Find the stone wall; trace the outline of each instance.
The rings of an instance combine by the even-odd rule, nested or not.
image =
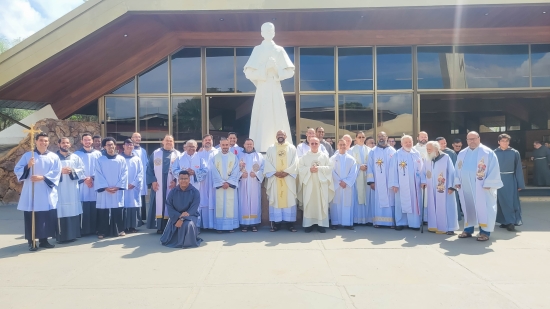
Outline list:
[[[58,151],[57,142],[60,137],[68,137],[72,146],[71,151],[81,148],[80,135],[84,133],[89,133],[93,135],[100,134],[100,124],[93,122],[83,122],[49,119],[43,119],[36,123],[37,128],[48,134],[50,142],[49,151]],[[13,170],[15,165],[24,153],[30,150],[30,137],[27,137],[0,159],[0,204],[17,203],[22,189],[22,183],[18,182]]]

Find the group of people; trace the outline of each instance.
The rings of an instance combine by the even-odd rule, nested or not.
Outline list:
[[[444,137],[429,142],[427,132],[420,132],[415,146],[411,136],[403,135],[399,151],[389,144],[386,132],[377,133],[377,141],[357,131],[354,147],[352,137],[347,135],[337,141],[335,149],[324,139],[324,128],[307,130],[307,139],[296,147],[287,141],[287,133],[281,130],[276,133],[276,142],[263,154],[255,150],[253,140],[247,138],[241,148],[237,143],[237,134],[232,132],[214,148],[212,135],[203,136],[201,149],[195,140],[186,141],[182,154],[175,149],[174,137],[165,135],[161,147],[149,155],[140,147],[141,137],[139,133],[124,141],[122,154],[117,153],[115,139],[108,137],[102,140],[100,150],[94,149],[93,135],[81,135],[82,148],[71,154],[69,137],[58,139],[58,153],[48,152],[49,138],[43,133],[36,135],[36,149],[23,155],[15,167],[15,174],[24,184],[18,209],[24,211],[25,235],[31,251],[37,250],[34,239],[40,240],[38,247],[53,248],[48,237],[55,237],[58,243],[69,242],[86,235],[96,235],[100,239],[136,232],[146,218],[147,228],[156,229],[162,244],[169,247],[188,248],[201,245],[200,228],[232,233],[236,230],[257,232],[262,218],[262,186],[266,187],[269,209],[270,232],[275,232],[283,228],[296,233],[297,209],[302,209],[302,225],[307,233],[342,227],[354,230],[354,223],[401,230],[405,228],[418,229],[426,223],[430,232],[452,235],[458,228],[459,216],[464,215],[464,229],[459,238],[472,237],[474,227],[480,227],[479,241],[488,240],[496,221],[512,232],[515,225],[522,225],[518,191],[524,188],[519,153],[508,146],[510,138],[506,133],[499,136],[499,148],[494,151],[481,144],[479,133],[469,132],[467,138],[468,147],[457,153],[447,147]],[[150,205],[146,212],[145,198],[149,189]]]

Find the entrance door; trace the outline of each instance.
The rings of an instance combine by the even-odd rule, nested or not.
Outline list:
[[[214,145],[218,144],[221,137],[227,137],[228,132],[236,132],[238,136],[238,144],[242,147],[243,141],[249,137],[249,133],[254,96],[250,95],[240,95],[238,96],[211,96],[208,100],[208,133],[214,136]],[[296,105],[295,96],[285,96],[287,111],[291,128],[292,134],[295,134],[296,122]],[[272,117],[272,115],[262,115],[265,117]],[[273,135],[275,139],[276,131]]]

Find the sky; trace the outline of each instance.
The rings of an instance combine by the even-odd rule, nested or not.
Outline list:
[[[0,37],[3,37],[10,41],[27,38],[62,16],[69,12],[83,3],[83,0],[0,0]]]

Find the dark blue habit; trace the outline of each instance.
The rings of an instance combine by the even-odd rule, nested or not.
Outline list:
[[[498,148],[494,151],[498,159],[500,168],[500,174],[503,185],[503,187],[497,190],[497,215],[496,222],[506,225],[513,224],[518,225],[522,224],[521,210],[518,189],[525,189],[525,186],[520,155],[518,151],[512,148],[504,150]]]
[[[198,223],[200,198],[200,193],[193,185],[189,185],[184,191],[178,186],[169,192],[166,202],[166,208],[168,213],[169,219],[163,234],[160,239],[162,245],[173,248],[187,248],[198,247],[203,240],[198,237],[199,233]],[[179,220],[183,220],[183,224],[179,229],[175,225]],[[187,212],[190,216],[179,218],[183,212]]]

